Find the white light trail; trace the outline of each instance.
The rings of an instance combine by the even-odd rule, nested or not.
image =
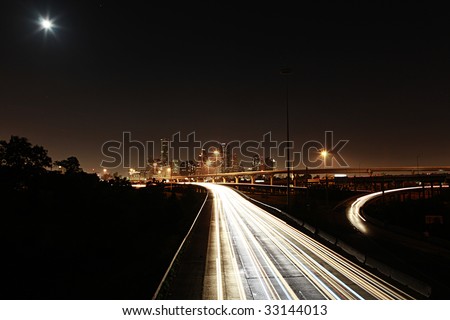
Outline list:
[[[205,288],[215,287],[218,291],[212,295],[226,298],[232,296],[241,299],[388,299],[413,299],[409,296],[323,245],[248,201],[231,188],[214,184],[201,184],[214,194],[214,217],[215,246],[219,246],[214,251],[218,266],[216,278],[221,280],[213,287],[207,283]],[[236,280],[239,284],[238,289],[233,284]],[[232,268],[224,268],[230,264]]]
[[[379,191],[360,197],[353,202],[347,212],[347,217],[354,227],[366,235],[368,233],[368,229],[366,225],[366,221],[365,217],[361,213],[361,208],[365,205],[370,201],[383,195],[383,191]],[[419,186],[417,187],[410,187],[395,189],[385,190],[384,193],[387,194],[398,192],[406,191],[415,190],[426,188],[427,189],[432,187],[430,186]]]

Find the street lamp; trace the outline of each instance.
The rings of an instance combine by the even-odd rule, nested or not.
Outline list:
[[[98,174],[100,175],[98,176],[102,179],[100,180],[107,180],[108,178],[108,170],[105,168],[103,168],[102,173],[103,171],[103,175]]]
[[[324,149],[324,150],[321,151],[321,155],[323,158],[323,166],[326,171],[326,158],[328,155],[328,151]],[[326,172],[325,173],[326,192],[326,203],[328,206],[328,176]]]
[[[416,173],[419,174],[419,159],[422,154],[423,153],[419,153],[416,157]]]
[[[320,152],[320,154],[323,158],[323,168],[326,169],[326,159],[328,155],[328,151],[324,149]],[[325,176],[327,177],[327,175],[325,172]]]
[[[292,69],[288,67],[285,67],[280,70],[280,74],[286,77],[286,102],[285,100],[286,105],[286,140],[288,144],[287,153],[287,211],[289,211],[290,205],[290,150],[289,145],[290,141],[289,124],[289,85],[288,76],[292,74]]]
[[[170,167],[168,169],[167,167],[167,172],[168,172],[170,179],[169,177],[170,181],[170,190],[172,190],[172,171]]]

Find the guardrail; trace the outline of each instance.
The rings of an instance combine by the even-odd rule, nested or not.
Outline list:
[[[161,289],[169,274],[182,249],[187,240],[190,236],[193,229],[208,199],[210,193],[206,193],[206,195],[205,199],[196,216],[191,226],[176,252],[163,277],[152,298],[152,300],[158,299],[157,298]]]

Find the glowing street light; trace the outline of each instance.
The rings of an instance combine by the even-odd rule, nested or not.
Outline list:
[[[102,180],[107,180],[108,178],[108,170],[105,168],[104,167],[102,171],[103,173],[100,177],[100,173],[99,176]]]
[[[321,151],[321,155],[323,158],[323,164],[324,170],[326,167],[326,158],[328,155],[328,151],[324,149],[324,150]],[[328,206],[328,176],[326,172],[325,173],[326,192],[326,203]]]
[[[329,153],[326,149],[323,149],[320,153],[320,154],[323,158],[323,167],[325,170],[326,166],[326,159]]]
[[[292,69],[289,67],[284,67],[280,69],[280,74],[286,78],[286,102],[285,100],[286,106],[286,140],[289,145],[290,141],[289,116],[289,76],[292,75]],[[289,212],[290,206],[290,174],[291,176],[290,169],[290,149],[288,144],[287,152],[287,207],[287,212]]]
[[[170,167],[168,169],[167,167],[167,172],[169,176],[170,186],[170,190],[172,190],[172,171]]]

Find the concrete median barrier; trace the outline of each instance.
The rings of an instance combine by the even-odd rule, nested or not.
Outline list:
[[[317,233],[316,232],[316,228],[313,226],[305,222],[303,226],[303,227],[309,231],[313,234]]]
[[[325,240],[333,245],[335,245],[337,241],[337,239],[336,237],[331,235],[326,232],[321,230],[317,230],[317,232],[318,236]]]
[[[396,281],[404,285],[417,292],[425,297],[430,297],[431,293],[431,286],[426,283],[411,276],[400,271],[393,269],[391,274],[391,278]]]
[[[366,257],[365,265],[366,265],[377,270],[386,276],[391,277],[393,270],[391,267],[369,256]]]
[[[364,263],[366,259],[366,255],[357,250],[352,247],[344,242],[339,240],[338,239],[336,245],[342,249],[342,250],[351,255],[355,257],[356,259],[362,263]]]

